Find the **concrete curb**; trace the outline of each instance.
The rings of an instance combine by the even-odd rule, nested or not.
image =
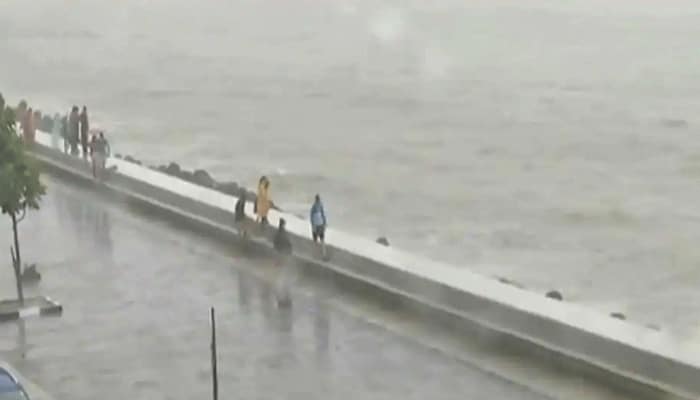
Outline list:
[[[533,357],[645,396],[660,397],[667,396],[690,399],[700,397],[700,364],[697,354],[681,346],[663,334],[609,318],[570,303],[558,302],[456,268],[450,269],[439,263],[415,257],[391,248],[384,248],[333,230],[328,232],[332,263],[316,259],[306,223],[293,216],[271,212],[271,224],[281,217],[287,219],[296,257],[316,273],[331,274],[335,280],[357,291],[370,293],[395,308],[407,309],[464,333],[471,338],[492,344],[495,349],[507,349],[518,355]],[[49,148],[50,139],[37,133],[39,143],[33,149],[39,160],[54,173],[91,185],[96,189],[124,196],[175,217],[183,218],[200,228],[231,238],[236,238],[232,210],[236,198],[211,191],[120,160],[110,160],[119,170],[104,184],[93,183],[85,162]],[[275,231],[269,227],[262,232],[262,239],[252,242],[261,249],[270,248],[269,240]]]
[[[0,310],[0,322],[5,322],[20,319],[24,319],[37,316],[54,316],[62,314],[63,309],[62,305],[48,297],[40,297],[38,298],[29,298],[25,300],[29,302],[33,300],[40,300],[45,304],[38,306],[29,306],[17,308],[16,310],[4,311]],[[0,302],[1,305],[4,302]]]

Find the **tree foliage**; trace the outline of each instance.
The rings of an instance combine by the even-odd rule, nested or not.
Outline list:
[[[22,214],[28,209],[38,209],[41,198],[45,192],[45,188],[41,183],[39,177],[39,168],[25,151],[23,143],[17,134],[13,113],[8,109],[0,111],[0,208],[3,214],[17,215]]]

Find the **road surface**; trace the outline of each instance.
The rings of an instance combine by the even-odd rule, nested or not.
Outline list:
[[[294,307],[288,311],[275,307],[272,268],[260,267],[272,262],[263,256],[251,259],[223,250],[211,241],[169,226],[165,222],[148,218],[90,192],[48,178],[49,191],[39,212],[30,214],[21,226],[24,262],[37,263],[44,276],[39,286],[28,291],[40,292],[61,301],[65,308],[61,318],[44,318],[0,325],[0,357],[59,399],[207,399],[210,394],[209,333],[208,310],[211,305],[217,308],[221,398],[254,399],[542,399],[547,397],[445,353],[431,349],[336,307],[327,292],[292,288]],[[14,291],[9,264],[0,263],[0,298],[13,297]],[[0,232],[10,232],[5,220],[0,223]]]

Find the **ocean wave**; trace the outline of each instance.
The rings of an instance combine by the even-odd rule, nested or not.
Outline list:
[[[688,128],[689,124],[687,120],[683,119],[671,118],[664,118],[660,120],[660,124],[665,127],[668,128],[677,129],[681,129]]]
[[[163,98],[178,97],[184,97],[191,96],[196,92],[192,89],[144,89],[142,93],[146,97],[159,99]]]
[[[559,210],[558,213],[564,221],[568,223],[583,224],[606,225],[625,225],[637,222],[637,217],[629,212],[617,206],[605,208],[574,209],[576,210]]]

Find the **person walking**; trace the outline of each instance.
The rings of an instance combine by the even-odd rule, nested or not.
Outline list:
[[[83,158],[87,159],[88,155],[89,145],[89,123],[87,109],[84,105],[82,111],[79,116],[80,130],[80,141],[82,150]]]
[[[257,216],[257,221],[264,225],[268,225],[268,215],[270,207],[270,199],[269,194],[270,182],[266,176],[262,176],[259,181],[256,202],[255,212]]]
[[[310,211],[310,219],[313,243],[320,243],[321,255],[324,259],[326,257],[325,236],[327,221],[325,211],[319,194],[317,194]]]

